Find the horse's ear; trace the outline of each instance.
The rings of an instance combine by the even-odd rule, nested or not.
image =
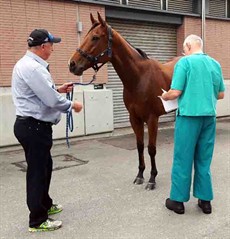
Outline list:
[[[98,19],[100,23],[102,26],[106,26],[106,23],[102,18],[99,12],[97,12],[98,15]]]
[[[93,13],[90,13],[90,17],[92,24],[92,25],[98,21],[96,20],[95,19],[92,14]]]

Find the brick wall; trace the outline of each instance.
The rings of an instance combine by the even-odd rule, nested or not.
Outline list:
[[[105,16],[104,7],[90,4],[78,3],[69,1],[45,0],[0,0],[0,31],[1,35],[0,40],[0,86],[10,86],[12,69],[17,60],[23,56],[27,48],[27,44],[26,40],[30,32],[35,28],[45,28],[55,35],[62,37],[62,42],[59,44],[55,44],[54,51],[49,60],[48,60],[51,65],[51,73],[57,84],[67,81],[76,81],[80,78],[71,74],[70,75],[67,65],[68,60],[75,50],[83,40],[85,35],[91,26],[89,15],[91,11],[96,17],[96,11],[100,12],[102,16]],[[220,62],[222,66],[225,79],[230,79],[230,69],[229,65],[230,59],[230,22],[228,21],[206,19],[206,52]],[[181,55],[183,41],[186,36],[193,33],[201,36],[201,19],[196,17],[185,17],[183,25],[179,28],[177,33],[178,55]],[[106,83],[108,79],[106,64],[98,73],[97,78],[97,83]],[[89,69],[84,73],[83,80],[85,82],[90,81],[94,70]],[[76,24],[79,20],[83,23],[83,31],[80,35],[77,33]]]
[[[206,19],[206,25],[205,23],[206,33],[205,52],[218,61],[219,61],[222,67],[224,78],[230,80],[230,69],[229,65],[230,59],[230,22],[228,21],[213,19]],[[185,37],[191,34],[195,34],[201,36],[202,36],[201,19],[196,17],[185,17],[184,20],[183,25],[179,27],[177,34],[178,51],[178,55],[181,55],[183,42]]]
[[[207,31],[206,38],[206,51],[209,55],[213,57],[219,61],[222,67],[223,72],[225,79],[226,79],[230,80],[230,21],[210,20],[208,20],[208,23],[206,27],[206,33]]]
[[[48,61],[50,64],[51,72],[56,84],[62,83],[66,81],[76,81],[80,78],[71,74],[70,75],[67,65],[68,60],[78,46],[89,29],[91,25],[90,18],[90,11],[96,16],[97,10],[103,16],[105,15],[103,7],[95,5],[79,4],[70,1],[40,0],[0,0],[0,31],[1,35],[0,40],[0,86],[10,86],[12,70],[14,65],[25,53],[27,49],[27,44],[26,40],[31,31],[36,28],[45,28],[53,34],[62,37],[62,42],[59,44],[55,44],[53,53]],[[103,83],[107,82],[107,69],[105,65],[99,72],[97,76],[97,83]],[[85,82],[92,78],[93,70],[87,70],[83,77],[83,81]],[[77,21],[83,21],[83,31],[79,36],[77,32],[76,25]]]

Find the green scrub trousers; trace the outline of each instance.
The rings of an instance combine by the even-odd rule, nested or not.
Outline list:
[[[190,191],[192,176],[192,167],[194,162],[193,196],[202,200],[211,201],[213,198],[213,194],[211,176],[210,167],[214,148],[216,129],[216,116],[198,116],[194,117],[186,116],[177,116],[176,118],[175,132],[174,137],[174,158],[171,177],[172,182],[170,195],[170,199],[181,202],[185,202],[189,200],[190,196]]]

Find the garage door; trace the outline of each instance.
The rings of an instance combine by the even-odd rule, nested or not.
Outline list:
[[[123,21],[115,19],[107,19],[108,23],[134,46],[141,49],[147,53],[150,58],[154,58],[162,62],[166,61],[176,56],[177,45],[176,38],[176,26],[142,22],[136,21]],[[113,93],[114,122],[115,128],[122,127],[130,125],[129,120],[129,115],[127,111],[123,102],[123,85],[121,81],[115,71],[111,63],[108,63],[108,81],[107,88],[112,89]],[[173,121],[175,117],[175,113],[171,113],[160,117],[160,122],[164,121]]]

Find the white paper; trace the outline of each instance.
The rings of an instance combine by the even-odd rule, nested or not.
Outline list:
[[[177,109],[178,107],[178,101],[177,99],[173,100],[169,100],[167,101],[163,100],[161,96],[158,97],[161,99],[161,100],[163,104],[164,108],[167,113]],[[167,92],[167,90],[166,92],[163,88],[162,90],[164,93]]]

